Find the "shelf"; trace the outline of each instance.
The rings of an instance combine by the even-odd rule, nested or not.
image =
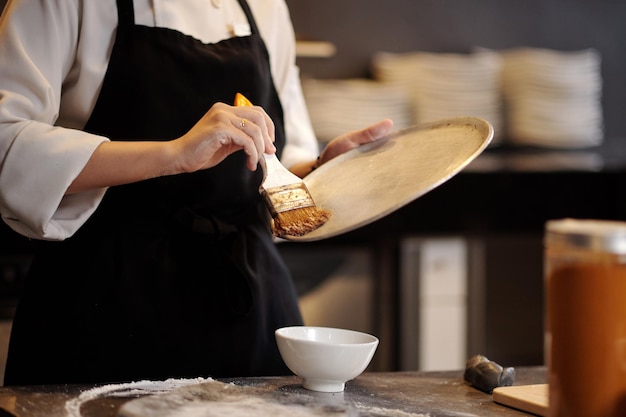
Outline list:
[[[329,42],[317,41],[308,41],[298,40],[296,43],[296,57],[313,58],[329,58],[335,55],[336,49],[335,45]]]

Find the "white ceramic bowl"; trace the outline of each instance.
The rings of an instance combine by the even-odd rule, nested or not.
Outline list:
[[[325,327],[295,326],[281,328],[275,331],[275,335],[280,353],[285,363],[292,372],[303,378],[302,384],[304,388],[322,392],[340,392],[344,390],[345,382],[354,379],[364,371],[372,359],[379,342],[377,338],[371,335],[356,331]]]

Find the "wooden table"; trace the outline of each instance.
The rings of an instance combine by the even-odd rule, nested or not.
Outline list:
[[[303,389],[300,384],[300,379],[294,376],[282,377],[243,378],[193,383],[185,387],[157,394],[142,389],[142,383],[96,386],[60,385],[56,386],[0,387],[0,416],[37,417],[93,417],[144,416],[149,417],[198,415],[210,416],[218,406],[214,393],[208,393],[206,386],[212,385],[236,391],[240,395],[236,401],[229,400],[229,407],[236,412],[230,415],[267,416],[271,411],[272,417],[301,415],[306,416],[330,415],[335,416],[430,416],[454,416],[509,417],[530,415],[493,402],[492,395],[480,391],[464,382],[462,370],[441,372],[411,372],[365,373],[347,384],[344,392],[331,394],[314,392]],[[545,367],[521,367],[516,369],[516,385],[544,383],[546,378]],[[145,386],[160,382],[146,381]],[[124,390],[111,388],[126,385]],[[183,404],[188,407],[186,412],[182,411]],[[192,408],[196,414],[188,414]],[[197,413],[202,408],[207,412]]]

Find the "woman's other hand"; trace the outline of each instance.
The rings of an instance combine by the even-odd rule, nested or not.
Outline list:
[[[344,153],[361,145],[379,140],[384,138],[393,130],[393,122],[389,119],[384,119],[363,129],[346,133],[334,139],[327,144],[322,153],[317,160],[304,163],[297,164],[289,168],[292,172],[301,177],[306,176],[319,166]]]
[[[391,131],[393,127],[393,122],[389,119],[385,119],[363,129],[346,133],[334,139],[328,143],[319,158],[318,163],[320,165],[327,162],[335,157],[361,145],[379,140],[387,136]]]

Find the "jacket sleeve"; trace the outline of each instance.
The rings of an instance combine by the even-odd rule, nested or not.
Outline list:
[[[4,221],[17,232],[31,238],[51,240],[62,240],[72,235],[95,210],[106,190],[102,189],[73,195],[65,195],[66,190],[85,165],[94,151],[106,138],[86,133],[77,129],[57,125],[63,83],[74,62],[79,26],[78,0],[17,0],[8,3],[0,21],[0,119],[0,213]]]

